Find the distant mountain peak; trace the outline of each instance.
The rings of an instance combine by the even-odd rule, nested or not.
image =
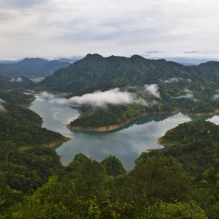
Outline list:
[[[96,53],[94,54],[87,54],[85,57],[85,59],[90,58],[104,58],[102,56]]]

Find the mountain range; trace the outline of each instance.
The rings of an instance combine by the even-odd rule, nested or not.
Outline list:
[[[37,84],[36,89],[43,90],[65,92],[70,92],[76,95],[80,95],[98,90],[102,90],[102,91],[117,87],[134,86],[141,86],[147,84],[158,84],[165,81],[170,85],[173,82],[178,82],[187,81],[187,85],[194,90],[201,84],[202,88],[201,87],[200,92],[209,90],[209,84],[211,84],[210,89],[217,89],[219,81],[219,62],[212,61],[196,66],[184,66],[181,64],[162,59],[158,60],[150,60],[134,54],[131,58],[112,56],[105,58],[97,54],[88,54],[85,58],[76,62],[65,68],[58,70],[52,75],[47,77],[41,82]],[[189,84],[189,82],[194,82]]]
[[[22,75],[26,77],[31,78],[45,77],[53,74],[58,69],[67,67],[72,63],[78,60],[76,59],[68,59],[52,60],[50,61],[46,59],[36,58],[26,58],[22,60],[17,62],[0,62],[0,74],[3,76],[12,78],[16,78]]]

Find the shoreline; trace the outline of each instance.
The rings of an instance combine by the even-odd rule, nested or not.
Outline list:
[[[46,92],[50,94],[60,94],[66,96],[70,95],[71,94],[73,93],[63,92],[54,92],[56,91],[53,92],[49,91],[35,90],[27,89],[23,89],[23,90],[28,92],[32,94],[38,94],[42,92]]]
[[[66,125],[66,129],[67,128],[71,130],[89,130],[101,132],[112,131],[120,128],[128,124],[132,121],[139,118],[143,117],[147,115],[154,114],[166,114],[164,113],[171,114],[175,114],[179,112],[180,111],[177,110],[173,111],[164,111],[158,112],[160,111],[148,113],[147,112],[137,116],[133,117],[122,123],[114,125],[100,127],[94,128],[96,127],[89,127],[73,126],[69,125],[71,124]],[[80,118],[82,114],[82,113],[79,109],[78,114],[78,118]]]
[[[186,112],[185,115],[192,116],[196,116],[211,115],[215,115],[219,113],[219,108],[216,108],[215,111],[211,112],[204,112],[196,113]]]
[[[89,130],[102,132],[111,131],[118,129],[126,125],[132,121],[134,120],[142,117],[148,115],[148,113],[144,113],[138,116],[133,117],[122,123],[114,125],[100,127],[94,128],[96,127],[84,127],[74,126],[70,126],[70,124],[66,125],[66,129],[67,128],[71,130]],[[80,111],[78,118],[80,118],[81,114],[81,113]]]
[[[17,104],[17,106],[26,107],[33,105],[32,102],[37,98],[35,97],[33,98],[28,99],[29,103]]]
[[[62,140],[64,141],[60,141],[48,143],[41,145],[48,148],[51,148],[59,144],[65,143],[66,142],[72,139],[68,137],[63,136],[66,138]]]

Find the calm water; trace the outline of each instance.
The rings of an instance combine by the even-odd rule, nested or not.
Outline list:
[[[78,109],[72,107],[51,102],[52,99],[62,97],[59,95],[49,95],[45,93],[35,95],[36,99],[29,108],[39,114],[44,119],[43,127],[60,133],[73,139],[56,147],[56,152],[62,157],[61,161],[63,165],[65,165],[72,161],[75,155],[79,153],[82,153],[98,161],[102,161],[106,157],[110,155],[114,155],[122,161],[124,166],[127,170],[131,170],[134,166],[134,160],[139,157],[142,151],[152,148],[163,148],[156,143],[159,137],[165,134],[165,132],[181,123],[199,118],[206,119],[219,125],[219,116],[214,116],[190,117],[181,113],[178,113],[174,115],[165,114],[157,115],[149,115],[139,119],[124,127],[116,131],[107,132],[103,133],[91,131],[73,131],[66,129],[66,125],[78,116]]]

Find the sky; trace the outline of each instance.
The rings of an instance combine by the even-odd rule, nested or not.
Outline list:
[[[219,17],[219,0],[106,0],[0,0],[0,60],[13,60],[26,57],[44,57],[50,59],[61,57],[84,56],[89,53],[97,53],[107,57],[111,55],[122,56],[130,56],[134,54],[142,55],[147,58],[160,57],[177,57],[219,59],[219,27],[218,23]]]

